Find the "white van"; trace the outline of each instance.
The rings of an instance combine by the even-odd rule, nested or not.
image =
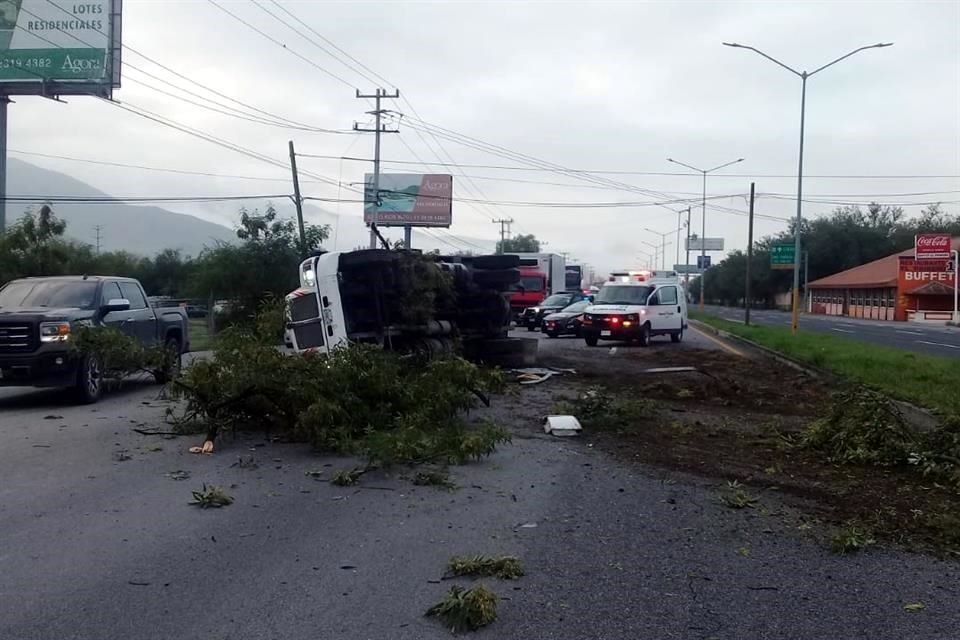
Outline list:
[[[647,347],[652,336],[669,335],[674,343],[680,342],[688,325],[687,300],[677,272],[655,272],[628,272],[611,274],[610,280],[603,285],[583,317],[581,332],[587,345],[596,346],[600,340],[636,341]]]

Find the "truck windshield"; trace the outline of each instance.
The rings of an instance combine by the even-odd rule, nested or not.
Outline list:
[[[53,280],[12,282],[0,290],[0,308],[33,307],[68,308],[89,308],[93,307],[97,286],[96,282]]]
[[[519,283],[513,285],[512,289],[515,291],[538,292],[543,291],[543,282],[541,278],[535,277],[522,277]]]
[[[640,305],[645,304],[650,295],[653,291],[653,287],[645,286],[616,285],[602,287],[595,300],[595,304],[610,304],[633,305]]]

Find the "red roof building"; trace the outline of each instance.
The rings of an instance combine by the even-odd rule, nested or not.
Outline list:
[[[814,313],[881,320],[944,321],[952,319],[954,308],[954,280],[956,276],[956,267],[951,260],[916,260],[914,249],[909,249],[809,283],[810,298],[808,311]],[[954,251],[960,250],[960,237],[954,237],[951,244]]]

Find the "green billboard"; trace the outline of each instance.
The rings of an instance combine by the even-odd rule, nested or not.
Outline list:
[[[89,93],[92,87],[100,89],[119,85],[120,9],[122,0],[86,0],[82,3],[73,3],[62,0],[0,0],[0,93],[9,95],[42,93],[56,95]]]

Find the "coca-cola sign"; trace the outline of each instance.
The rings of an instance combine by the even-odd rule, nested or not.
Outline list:
[[[951,236],[948,234],[920,234],[915,237],[915,258],[918,260],[925,260],[948,259],[951,257]]]

